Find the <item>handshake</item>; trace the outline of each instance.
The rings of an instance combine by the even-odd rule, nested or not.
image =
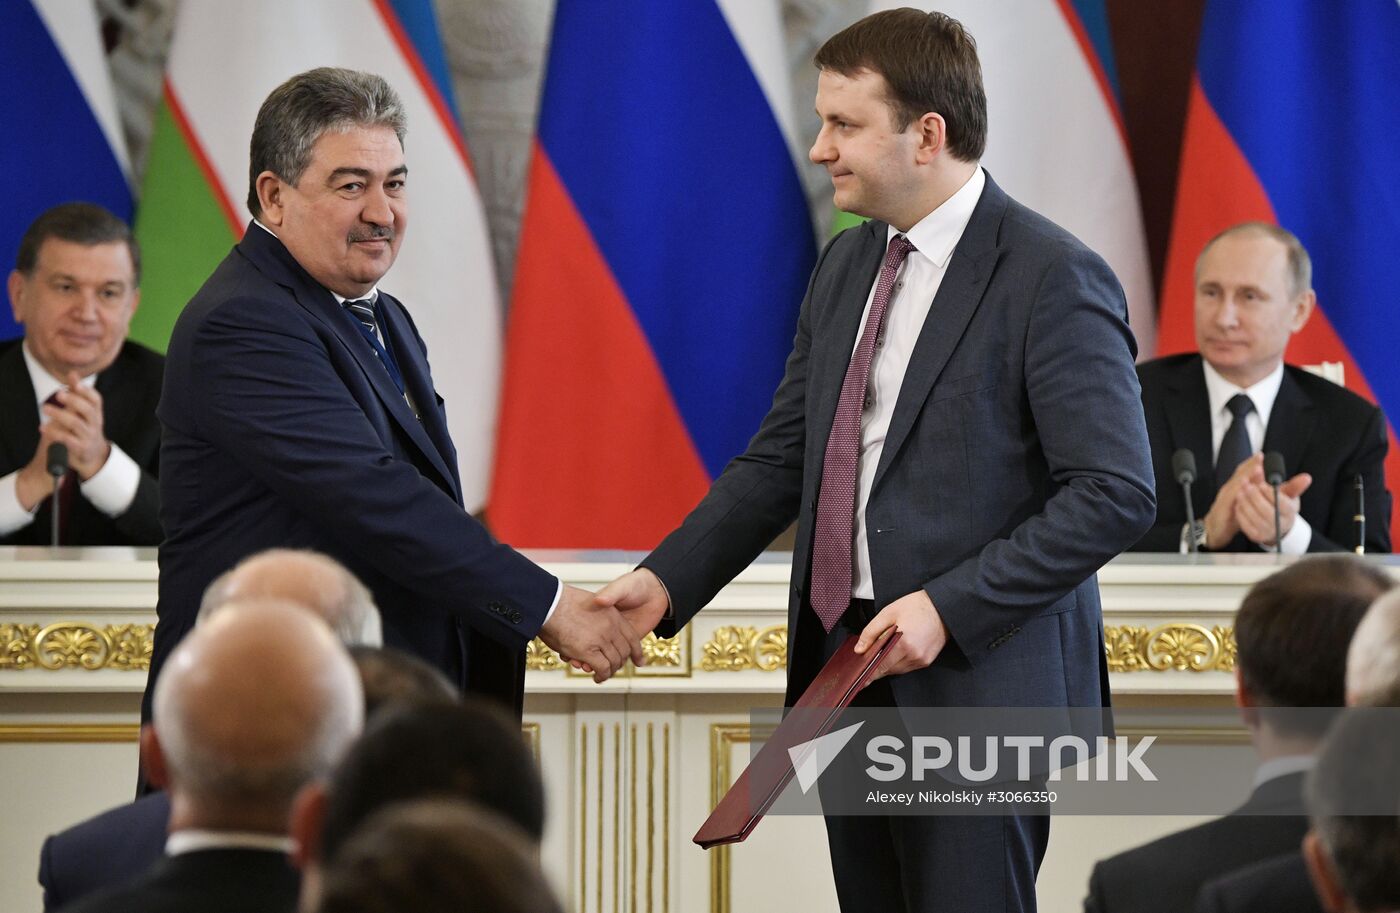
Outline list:
[[[595,682],[603,682],[621,669],[629,657],[638,666],[645,664],[640,641],[656,627],[670,604],[667,593],[659,578],[649,570],[639,569],[623,575],[595,594],[565,584],[556,609],[539,632],[540,639],[567,662],[592,674]]]

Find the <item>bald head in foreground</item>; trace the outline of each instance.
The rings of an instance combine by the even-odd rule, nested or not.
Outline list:
[[[95,894],[71,909],[79,911],[282,910],[295,910],[299,880],[288,862],[286,826],[293,796],[307,781],[326,774],[362,728],[364,700],[354,664],[325,623],[303,607],[288,601],[250,600],[227,604],[202,624],[174,651],[155,696],[153,724],[142,733],[143,760],[152,783],[169,791],[171,804],[167,857],[135,882],[111,891]]]
[[[212,582],[205,592],[199,608],[197,623],[202,623],[210,614],[229,602],[256,599],[285,600],[299,604],[321,616],[345,645],[381,646],[383,641],[379,612],[368,589],[347,568],[324,554],[309,550],[276,548],[257,553],[243,560]]]

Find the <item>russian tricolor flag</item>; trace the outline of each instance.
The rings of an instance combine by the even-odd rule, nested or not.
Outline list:
[[[797,311],[814,258],[814,230],[799,182],[777,3],[766,0],[632,0],[608,4],[608,16],[587,0],[558,0],[551,41],[507,333],[506,375],[489,519],[501,537],[519,546],[650,548],[684,516],[731,457],[741,452],[766,412],[792,342]]]
[[[12,269],[22,233],[41,212],[60,203],[77,200],[99,203],[125,219],[130,219],[132,207],[127,155],[94,5],[63,0],[11,0],[0,5],[0,60],[9,74],[4,92],[0,92],[0,119],[12,132],[0,146],[0,171],[10,179],[7,210],[0,218],[0,273]],[[8,307],[0,313],[0,340],[21,335]]]
[[[1347,387],[1378,403],[1393,423],[1400,411],[1400,231],[1400,5],[1394,0],[1350,0],[1340,4],[1311,0],[1213,0],[1207,6],[1185,130],[1175,217],[1164,282],[1159,343],[1162,354],[1193,350],[1193,264],[1204,243],[1221,230],[1240,221],[1261,220],[1280,224],[1295,233],[1311,253],[1319,309],[1292,342],[1286,356],[1291,363],[1343,362]],[[1400,481],[1400,458],[1392,425],[1387,474],[1392,492]],[[1392,538],[1400,542],[1400,514],[1392,517]]]

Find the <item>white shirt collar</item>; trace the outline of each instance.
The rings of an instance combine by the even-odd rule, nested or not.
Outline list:
[[[26,341],[20,346],[35,395],[36,401],[40,408],[41,421],[44,420],[42,406],[55,392],[68,388],[66,382],[52,376],[33,356]],[[95,373],[82,378],[82,385],[89,387],[95,386],[97,376]]]
[[[295,849],[295,842],[288,835],[251,832],[214,830],[192,828],[175,831],[168,836],[165,846],[166,854],[172,856],[213,849],[248,849],[278,852],[289,854]]]
[[[354,299],[348,299],[332,290],[327,289],[339,305],[344,305],[347,300],[362,300],[366,298],[373,300],[377,300],[378,294],[377,283],[366,294]],[[254,217],[253,224],[261,228],[274,237],[277,237],[276,233]]]
[[[1284,776],[1312,770],[1316,763],[1316,755],[1288,755],[1270,759],[1260,764],[1255,773],[1254,785],[1256,789],[1265,782]]]
[[[985,173],[979,165],[961,188],[934,210],[928,214],[903,234],[914,246],[916,250],[941,270],[945,268],[979,200],[986,183]],[[900,232],[890,225],[887,235],[887,242]]]
[[[1249,397],[1262,424],[1267,428],[1269,417],[1281,386],[1284,370],[1282,362],[1267,376],[1248,388],[1240,388],[1224,378],[1209,362],[1202,358],[1211,416],[1224,415],[1229,400],[1236,394],[1243,393]]]

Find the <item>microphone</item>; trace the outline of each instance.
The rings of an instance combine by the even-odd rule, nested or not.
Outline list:
[[[46,468],[53,481],[53,491],[51,503],[51,546],[56,548],[59,544],[60,487],[64,476],[68,470],[69,458],[67,445],[59,442],[50,444],[46,452]]]
[[[1264,472],[1266,480],[1273,490],[1275,537],[1275,551],[1281,555],[1281,541],[1282,537],[1279,500],[1280,496],[1279,489],[1285,478],[1285,463],[1282,455],[1275,451],[1265,453],[1264,462]]]
[[[1355,474],[1353,483],[1356,500],[1356,512],[1354,516],[1356,527],[1356,543],[1354,551],[1359,555],[1365,555],[1366,518],[1364,494],[1364,481],[1361,474]]]
[[[1196,537],[1194,530],[1195,521],[1191,487],[1197,477],[1194,453],[1190,449],[1182,448],[1174,452],[1172,458],[1172,472],[1177,482],[1182,486],[1186,512],[1188,553],[1194,554],[1198,551]]]

